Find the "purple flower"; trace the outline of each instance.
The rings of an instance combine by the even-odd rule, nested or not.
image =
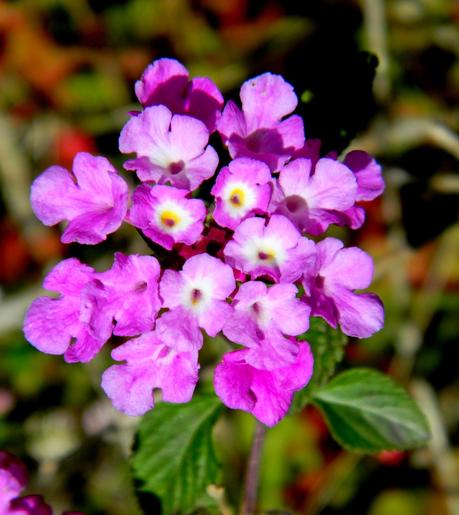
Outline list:
[[[198,370],[197,353],[191,352],[177,352],[165,345],[155,332],[148,332],[135,339],[130,340],[112,351],[112,357],[118,361],[126,360],[125,364],[111,366],[105,371],[102,377],[102,387],[117,409],[128,415],[135,416],[142,415],[154,407],[153,388],[160,388],[162,392],[162,399],[167,402],[182,403],[191,400],[198,377]]]
[[[271,370],[258,369],[247,362],[247,355],[251,350],[240,350],[225,354],[221,363],[216,367],[214,379],[215,391],[225,405],[233,409],[240,409],[251,413],[261,422],[269,426],[273,426],[286,415],[292,400],[294,392],[304,387],[309,381],[312,375],[313,367],[313,359],[308,343],[303,341],[299,346],[299,351],[294,363],[286,366]]]
[[[215,130],[216,123],[220,116],[224,101],[223,97],[214,82],[207,78],[194,78],[190,81],[188,71],[183,65],[174,59],[164,58],[155,61],[146,68],[140,80],[135,83],[135,92],[141,104],[145,107],[156,105],[165,105],[173,114],[185,114],[201,120],[206,126],[210,133]]]
[[[271,174],[267,165],[262,162],[247,158],[239,158],[230,162],[228,166],[221,170],[211,191],[216,198],[216,205],[213,217],[220,226],[235,229],[243,219],[256,213],[265,213],[271,197]]]
[[[112,268],[104,272],[93,274],[93,281],[86,286],[84,291],[85,305],[93,332],[105,334],[113,332],[115,336],[134,336],[153,329],[156,317],[161,307],[161,302],[158,295],[158,281],[160,273],[160,267],[157,259],[152,256],[126,255],[116,251]]]
[[[199,254],[188,259],[185,263],[181,272],[166,270],[163,275],[160,285],[160,295],[163,300],[164,307],[168,307],[175,314],[170,316],[171,320],[174,315],[180,320],[182,309],[190,313],[198,325],[202,328],[211,336],[215,336],[221,330],[225,320],[232,315],[232,308],[226,301],[236,286],[232,269],[218,259],[207,254]]]
[[[162,184],[168,183],[173,186],[191,191],[195,189],[205,180],[213,176],[218,164],[218,155],[212,147],[207,145],[210,133],[202,122],[189,116],[181,115],[173,115],[167,107],[160,105],[147,108],[141,113],[131,118],[123,128],[120,135],[119,144],[120,151],[124,153],[136,153],[138,158],[125,162],[124,167],[128,170],[135,170],[141,181],[152,181]]]
[[[83,293],[86,286],[93,278],[94,270],[90,267],[81,263],[75,258],[70,258],[59,263],[46,277],[43,285],[46,289],[60,293],[59,298],[40,297],[33,301],[25,316],[24,331],[27,340],[40,351],[51,354],[64,354],[64,359],[69,362],[78,361],[86,362],[92,359],[110,336],[110,330],[106,328],[105,332],[99,329],[95,335],[89,323],[91,310],[86,309],[91,305],[84,297]]]
[[[305,300],[312,308],[311,314],[322,317],[333,327],[340,325],[342,331],[347,335],[360,338],[367,338],[382,328],[384,319],[384,311],[380,299],[372,293],[356,294],[355,290],[365,289],[370,285],[373,274],[373,266],[372,259],[367,254],[357,247],[343,249],[343,244],[340,240],[333,238],[327,238],[317,244],[317,258],[315,271],[304,275],[303,284],[305,291]]]
[[[234,314],[227,321],[223,328],[223,333],[229,340],[252,349],[245,358],[248,363],[259,368],[271,369],[286,365],[294,361],[298,352],[298,345],[294,339],[285,338],[284,335],[295,336],[302,334],[309,328],[310,307],[296,298],[297,290],[296,286],[292,284],[277,284],[268,288],[262,281],[250,281],[241,285],[233,301]]]
[[[151,186],[144,184],[138,187],[133,194],[132,205],[129,212],[128,221],[138,228],[153,241],[169,250],[173,248],[174,244],[180,242],[190,245],[198,240],[203,230],[203,223],[206,216],[206,210],[204,202],[199,199],[187,199],[187,191],[168,186]]]
[[[315,250],[313,242],[301,236],[293,224],[285,216],[273,215],[266,226],[263,218],[255,217],[244,220],[236,229],[232,239],[227,244],[224,249],[224,254],[226,262],[235,268],[250,275],[252,279],[262,276],[268,276],[277,282],[293,282],[301,276],[305,269],[309,267],[315,258]]]
[[[304,143],[304,128],[302,118],[296,115],[281,120],[296,108],[298,101],[291,85],[286,82],[281,76],[266,73],[247,81],[241,87],[240,96],[242,103],[242,112],[232,100],[226,104],[220,120],[217,125],[217,129],[228,148],[232,158],[241,157],[249,157],[263,161],[274,171],[280,167],[291,157],[292,153],[301,148]]]
[[[357,195],[357,183],[353,173],[344,164],[329,158],[322,158],[317,163],[313,174],[312,160],[299,158],[290,162],[281,171],[271,208],[275,212],[283,215],[289,218],[299,230],[314,235],[320,235],[333,223],[340,223],[339,213],[344,212],[354,206]]]
[[[34,212],[41,222],[49,226],[54,225],[64,220],[70,221],[60,239],[64,243],[76,242],[86,244],[96,244],[106,239],[106,235],[116,231],[120,226],[126,213],[128,198],[128,188],[126,183],[116,172],[108,160],[103,157],[95,157],[87,153],[80,152],[76,155],[73,164],[73,174],[60,166],[53,166],[49,168],[36,178],[32,185],[31,194],[31,202]]]

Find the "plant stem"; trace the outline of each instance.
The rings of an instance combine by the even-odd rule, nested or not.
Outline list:
[[[249,459],[247,464],[243,500],[240,515],[254,515],[257,498],[259,474],[263,445],[266,432],[266,426],[257,421],[256,425],[251,449]]]

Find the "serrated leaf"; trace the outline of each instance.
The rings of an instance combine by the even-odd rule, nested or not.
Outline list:
[[[425,417],[411,398],[403,388],[386,375],[370,369],[354,369],[339,374],[326,385],[312,392],[312,399],[324,415],[333,436],[344,448],[355,451],[374,452],[385,450],[404,450],[424,445],[429,440],[429,430]]]
[[[331,328],[323,319],[316,317],[312,317],[310,321],[310,327],[308,331],[299,337],[299,340],[305,340],[309,342],[314,358],[314,370],[312,379],[305,388],[297,392],[295,395],[291,411],[295,412],[303,408],[310,399],[311,392],[314,388],[325,384],[335,371],[337,364],[344,358],[344,348],[348,340],[346,336],[338,330]]]
[[[208,485],[216,482],[219,470],[219,465],[213,445],[212,434],[213,427],[222,408],[220,401],[213,395],[194,396],[192,401],[186,404],[160,404],[144,416],[140,424],[137,437],[137,448],[132,459],[134,475],[141,483],[141,489],[154,494],[161,499],[163,512],[167,514],[178,513],[183,514],[192,512],[201,505]]]

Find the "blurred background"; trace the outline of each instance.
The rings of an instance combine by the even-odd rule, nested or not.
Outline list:
[[[65,509],[78,509],[88,514],[141,515],[127,461],[137,420],[117,414],[98,386],[100,375],[110,362],[108,348],[89,364],[66,365],[61,357],[42,355],[25,341],[20,328],[25,309],[39,293],[44,274],[60,259],[74,255],[98,267],[110,267],[113,251],[149,252],[136,232],[128,225],[97,247],[62,246],[58,228],[45,228],[35,219],[28,202],[31,180],[53,163],[69,167],[78,150],[107,155],[120,170],[123,161],[117,151],[118,134],[130,111],[137,108],[132,85],[152,59],[166,56],[180,59],[194,75],[211,76],[227,98],[237,98],[241,82],[266,70],[282,74],[294,86],[301,100],[297,111],[304,116],[307,137],[323,139],[322,152],[358,148],[372,153],[383,166],[387,187],[384,196],[368,205],[366,225],[355,233],[334,231],[351,245],[357,243],[376,258],[375,291],[383,298],[387,314],[385,330],[369,340],[349,343],[341,367],[370,366],[389,373],[411,391],[430,421],[433,437],[429,446],[410,453],[383,453],[372,458],[343,452],[331,439],[319,414],[312,407],[284,420],[267,434],[259,504],[270,513],[405,515],[459,515],[459,227],[458,220],[459,176],[459,4],[454,0],[264,0],[19,0],[0,3],[0,447],[18,455],[28,466],[32,478],[27,493],[42,493],[58,514]],[[217,425],[216,440],[224,469],[225,499],[220,501],[220,513],[231,513],[226,505],[237,503],[253,425],[250,415],[231,413]],[[212,367],[202,369],[203,388],[211,382]],[[149,499],[141,499],[145,513],[157,513]],[[210,350],[209,365],[217,358]]]

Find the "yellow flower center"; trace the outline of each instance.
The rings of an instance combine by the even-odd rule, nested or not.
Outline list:
[[[172,228],[179,223],[180,223],[180,217],[174,212],[169,210],[165,210],[161,215],[160,220],[163,225],[168,228]]]
[[[275,252],[271,250],[261,250],[259,251],[258,252],[258,259],[263,262],[265,262],[272,263],[275,259]]]
[[[231,192],[229,197],[229,201],[235,206],[238,207],[244,204],[245,199],[245,195],[244,191],[240,188],[234,188]]]

